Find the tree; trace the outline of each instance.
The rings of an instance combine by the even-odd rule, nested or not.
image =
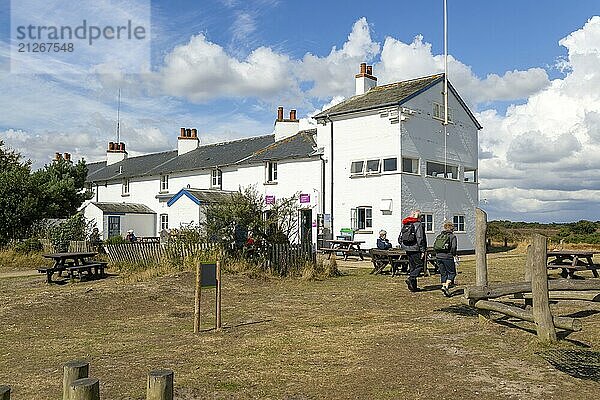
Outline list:
[[[32,179],[35,185],[40,191],[41,200],[45,207],[44,218],[66,218],[75,214],[82,203],[92,197],[91,192],[84,190],[85,181],[87,174],[87,167],[84,160],[81,160],[75,164],[62,158],[47,165],[43,168],[33,173]]]
[[[23,162],[20,154],[4,147],[4,142],[0,140],[0,245],[7,243],[10,239],[26,237],[32,225],[41,218],[40,211],[39,192],[37,187],[32,184],[30,167],[32,163],[28,160]]]
[[[592,234],[596,231],[596,227],[595,223],[590,221],[585,220],[581,220],[571,225],[570,224],[570,229],[573,233],[578,234],[587,235]]]
[[[85,179],[87,174],[87,168],[83,159],[74,165],[65,160],[58,160],[38,171],[32,173],[30,160],[24,161],[18,152],[5,148],[4,142],[0,140],[0,245],[5,244],[12,239],[23,239],[30,235],[35,224],[46,218],[66,218],[74,214],[85,200],[91,198],[91,193],[84,190]]]

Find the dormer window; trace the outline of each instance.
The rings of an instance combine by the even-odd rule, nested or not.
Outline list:
[[[212,170],[211,185],[211,187],[214,188],[221,189],[222,187],[222,172],[220,169],[216,168]]]
[[[169,189],[168,184],[169,179],[169,175],[161,175],[160,178],[160,192],[168,192]]]

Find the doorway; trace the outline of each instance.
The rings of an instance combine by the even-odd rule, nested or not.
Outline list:
[[[116,236],[121,236],[120,221],[120,216],[108,216],[108,238]]]
[[[299,211],[300,213],[300,242],[303,246],[307,246],[312,245],[312,209],[304,209]]]

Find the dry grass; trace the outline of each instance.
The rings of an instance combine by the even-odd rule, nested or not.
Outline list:
[[[28,253],[26,254],[17,252],[11,249],[0,250],[0,273],[36,269],[40,266],[45,265],[52,265],[51,260],[46,259],[41,256],[41,253]]]
[[[126,282],[114,276],[102,281],[46,286],[41,276],[0,280],[0,383],[13,386],[13,399],[43,400],[60,398],[61,364],[72,359],[83,358],[91,361],[91,375],[100,380],[103,400],[144,399],[146,372],[156,368],[171,368],[175,371],[176,399],[544,399],[593,399],[600,395],[600,383],[592,379],[577,379],[552,367],[538,352],[544,350],[537,346],[531,324],[506,319],[480,325],[473,311],[461,305],[458,297],[444,298],[437,288],[439,275],[418,280],[424,292],[408,293],[403,277],[371,276],[369,263],[337,261],[342,276],[325,280],[251,278],[243,274],[225,274],[223,282],[223,332],[206,331],[198,336],[192,335],[194,279],[192,271],[172,271],[169,275],[138,282]],[[584,310],[584,330],[568,335],[558,348],[576,350],[586,345],[588,351],[600,351],[600,305],[575,302],[551,306],[557,316]],[[489,258],[490,280],[505,281],[522,279],[523,254],[495,254]],[[213,323],[213,290],[205,290],[202,305],[204,329]],[[473,257],[463,257],[458,283],[474,282]]]

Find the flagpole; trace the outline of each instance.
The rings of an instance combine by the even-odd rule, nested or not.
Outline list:
[[[447,35],[447,0],[443,0],[444,8],[444,70],[444,123],[443,121],[444,131],[444,178],[448,180],[447,173],[447,136],[448,114],[448,58]],[[448,182],[444,181],[444,220],[447,220],[447,202],[446,198],[447,196],[446,189],[447,183]]]

